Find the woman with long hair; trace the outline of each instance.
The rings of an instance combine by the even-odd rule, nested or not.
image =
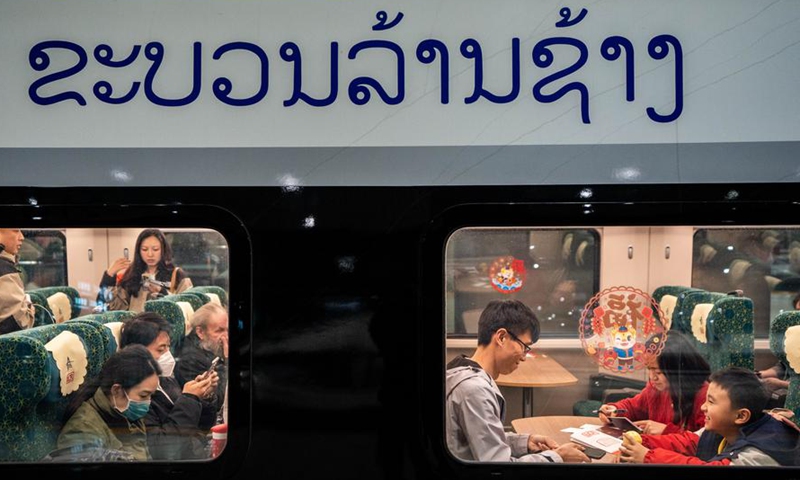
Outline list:
[[[150,456],[146,439],[146,428],[143,419],[150,409],[150,398],[157,390],[161,371],[158,363],[144,346],[132,345],[118,351],[107,360],[98,376],[81,387],[69,404],[64,417],[66,422],[58,438],[57,444],[60,451],[79,451],[89,449],[101,449],[108,452],[117,452],[116,459],[149,460]]]
[[[705,416],[700,409],[706,399],[710,369],[707,362],[694,347],[686,336],[676,331],[670,331],[662,351],[655,361],[648,365],[649,382],[641,393],[633,397],[609,404],[602,405],[599,410],[599,416],[602,421],[609,422],[608,417],[615,416],[627,417],[648,434],[655,435],[680,432],[684,430],[695,431],[705,426]]]
[[[145,229],[139,235],[136,242],[133,261],[129,265],[122,259],[115,261],[104,274],[101,283],[101,288],[111,288],[112,298],[108,304],[108,310],[128,310],[138,312],[143,312],[145,301],[157,298],[162,295],[182,292],[193,286],[191,280],[182,269],[173,265],[172,250],[164,234],[158,229]],[[124,274],[118,282],[116,276],[124,268]]]

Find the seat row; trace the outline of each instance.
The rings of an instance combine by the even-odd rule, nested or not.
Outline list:
[[[54,449],[62,424],[62,418],[70,400],[80,386],[98,374],[106,360],[117,350],[122,322],[136,313],[126,311],[112,311],[75,317],[54,324],[55,316],[46,324],[0,336],[0,461],[35,461],[41,459]],[[219,287],[195,287],[190,291],[146,302],[145,311],[158,312],[174,327],[171,349],[175,356],[179,352],[194,310],[209,302],[227,305],[227,293]],[[52,290],[40,289],[30,292],[32,300],[36,297],[41,307],[50,309],[47,299],[58,293],[69,296],[73,306],[78,292],[68,287],[52,287]]]

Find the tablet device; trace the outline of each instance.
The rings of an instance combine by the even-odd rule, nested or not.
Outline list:
[[[614,427],[618,428],[624,432],[632,430],[642,434],[642,429],[637,426],[626,417],[610,417],[609,419]]]

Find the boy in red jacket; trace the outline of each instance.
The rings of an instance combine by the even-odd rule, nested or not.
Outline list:
[[[687,432],[658,436],[642,435],[642,444],[625,442],[621,448],[621,461],[631,463],[657,463],[699,465],[712,465],[793,466],[798,465],[798,431],[762,412],[769,397],[754,372],[745,369],[732,367],[711,374],[706,401],[701,407],[706,421],[705,429],[697,433]]]

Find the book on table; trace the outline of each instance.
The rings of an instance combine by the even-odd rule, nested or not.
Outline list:
[[[601,429],[582,429],[571,434],[571,440],[583,445],[600,449],[608,453],[612,454],[617,452],[622,443],[621,438],[617,438],[601,431]]]

